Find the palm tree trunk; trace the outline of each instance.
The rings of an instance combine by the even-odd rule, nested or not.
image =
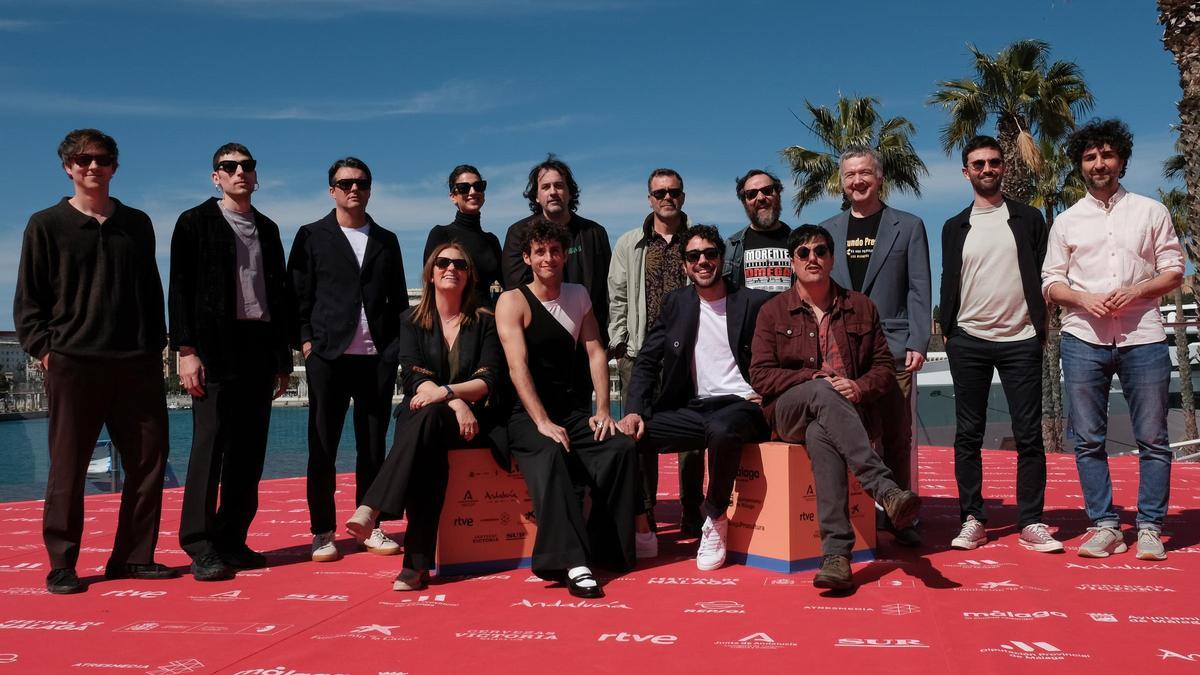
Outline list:
[[[1032,199],[1034,191],[1033,173],[1020,157],[1017,141],[1020,131],[1017,120],[1006,116],[999,116],[997,123],[997,140],[1003,149],[1006,167],[1005,173],[1002,179],[1002,190],[1004,194],[1018,201],[1029,203]]]
[[[1046,309],[1049,318],[1046,343],[1043,358],[1042,389],[1042,438],[1046,453],[1064,453],[1063,437],[1064,433],[1060,359],[1060,333],[1061,323],[1059,306],[1048,303]]]
[[[1198,434],[1192,385],[1186,326],[1176,325],[1174,328],[1180,380],[1180,387],[1181,409],[1184,419],[1185,430],[1184,435],[1186,439],[1196,439]],[[1174,299],[1176,307],[1176,324],[1185,320],[1183,306],[1183,293],[1181,289],[1176,289],[1174,293]],[[1176,451],[1180,456],[1190,454],[1196,450],[1193,446],[1187,446]]]

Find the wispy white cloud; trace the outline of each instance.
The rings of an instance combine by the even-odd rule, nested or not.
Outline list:
[[[45,23],[40,21],[17,19],[10,19],[0,18],[0,32],[26,32],[40,30],[45,27]]]
[[[331,121],[360,121],[414,115],[454,113],[463,110],[483,111],[502,105],[505,98],[502,84],[483,84],[467,81],[451,80],[435,88],[405,97],[385,100],[288,101],[262,102],[249,105],[220,106],[204,103],[185,102],[139,97],[92,99],[67,94],[33,91],[13,91],[0,100],[0,108],[29,113],[59,113],[65,110],[87,109],[93,115],[186,118]]]
[[[435,15],[468,15],[473,16],[503,14],[607,12],[638,6],[631,0],[364,0],[188,0],[189,4],[209,8],[216,5],[228,10],[246,15],[279,19],[318,19],[355,14],[376,13]]]

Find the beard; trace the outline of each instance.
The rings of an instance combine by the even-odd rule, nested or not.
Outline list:
[[[751,224],[755,229],[764,230],[773,230],[779,221],[781,210],[781,205],[777,200],[767,217],[760,216],[760,212],[751,205],[746,205],[745,210]]]
[[[990,186],[981,179],[973,177],[970,182],[976,194],[987,199],[991,199],[1001,192],[1002,186],[1002,178],[998,176]]]

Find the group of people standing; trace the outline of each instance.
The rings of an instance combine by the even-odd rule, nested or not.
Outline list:
[[[672,169],[655,169],[646,181],[650,215],[610,246],[606,228],[577,214],[580,190],[567,164],[551,156],[531,169],[525,194],[532,215],[510,226],[503,244],[479,222],[488,183],[474,166],[460,164],[447,177],[456,219],[431,230],[423,255],[421,301],[410,309],[398,238],[367,215],[373,177],[364,161],[346,156],[329,167],[330,214],[299,229],[286,260],[278,226],[252,206],[258,165],[245,145],[223,144],[212,157],[214,197],[180,215],[173,234],[166,306],[154,256],[154,231],[147,216],[108,195],[118,156],[114,139],[92,128],[68,133],[58,152],[75,194],[29,219],[13,309],[21,345],[43,365],[50,404],[50,470],[43,519],[51,593],[84,591],[75,569],[82,533],[84,472],[100,427],[106,423],[126,470],[117,534],[105,577],[170,578],[179,572],[154,562],[168,441],[161,355],[167,343],[178,352],[180,382],[193,398],[193,439],[178,535],[195,579],[213,582],[268,563],[246,544],[263,467],[272,400],[287,390],[294,348],[303,354],[309,394],[307,491],[314,562],[336,561],[335,460],[346,415],[353,400],[356,510],[344,526],[362,547],[381,556],[401,552],[380,523],[406,517],[403,566],[392,587],[400,591],[424,589],[434,563],[451,447],[490,447],[500,464],[516,461],[528,485],[538,526],[532,561],[533,573],[587,599],[604,595],[592,565],[623,572],[657,553],[658,453],[680,453],[681,536],[698,538],[696,567],[714,571],[725,563],[730,500],[743,444],[773,439],[804,444],[813,463],[823,560],[813,585],[837,589],[852,587],[848,470],[877,501],[880,524],[902,545],[917,546],[919,498],[912,490],[912,379],[923,364],[930,334],[931,290],[928,249],[923,221],[881,202],[882,162],[871,148],[851,148],[839,160],[848,209],[818,225],[789,226],[780,220],[784,185],[764,169],[748,171],[734,185],[750,224],[727,239],[685,215],[683,178]],[[952,546],[971,549],[986,542],[980,451],[992,368],[998,369],[1011,406],[1018,452],[1019,541],[1035,551],[1063,550],[1041,519],[1046,464],[1040,436],[1040,369],[1047,299],[1065,306],[1063,364],[1071,405],[1069,419],[1092,529],[1079,554],[1101,556],[1124,551],[1103,452],[1108,383],[1117,371],[1133,413],[1143,475],[1137,520],[1139,557],[1159,560],[1170,468],[1165,429],[1169,361],[1156,299],[1181,283],[1182,254],[1163,206],[1119,187],[1133,141],[1122,124],[1094,121],[1077,132],[1069,148],[1090,192],[1048,231],[1039,211],[1001,195],[1004,156],[996,140],[978,136],[963,149],[963,172],[974,189],[974,204],[944,226],[941,316],[955,384],[957,421],[955,456],[963,526]],[[617,421],[609,413],[608,358],[617,358],[626,414]],[[399,370],[405,398],[393,414],[391,400]],[[390,415],[396,418],[391,451],[385,451]]]

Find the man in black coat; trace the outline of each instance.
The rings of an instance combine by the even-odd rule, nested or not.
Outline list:
[[[720,568],[725,562],[728,521],[726,516],[744,443],[768,439],[770,430],[761,407],[761,398],[749,384],[751,345],[758,310],[771,296],[768,292],[741,288],[721,277],[725,243],[714,226],[698,225],[687,229],[680,238],[685,272],[693,285],[670,292],[636,359],[625,404],[627,412],[617,428],[639,441],[642,448],[659,452],[708,449],[709,484],[702,507],[705,517],[697,557],[697,567],[704,572]],[[662,377],[657,399],[653,394]]]
[[[579,216],[576,212],[579,202],[579,188],[569,167],[552,154],[531,169],[524,195],[533,214],[509,226],[504,243],[502,266],[504,289],[510,290],[531,282],[533,278],[532,269],[524,262],[521,246],[525,232],[534,221],[542,218],[566,227],[570,238],[563,270],[564,282],[583,284],[588,291],[596,321],[601,332],[601,342],[607,345],[608,305],[608,276],[612,253],[608,235],[604,227],[596,222]]]
[[[366,164],[353,156],[337,160],[328,171],[330,194],[337,206],[323,219],[299,228],[287,263],[296,295],[299,321],[299,347],[304,354],[310,404],[309,411],[307,494],[313,538],[312,560],[327,563],[341,557],[334,544],[335,510],[335,459],[349,401],[355,400],[353,417],[356,442],[356,505],[373,482],[384,460],[391,399],[397,374],[396,354],[388,352],[398,333],[400,313],[409,307],[401,253],[396,235],[374,222],[366,212],[371,189],[371,173]],[[384,555],[398,553],[398,546],[376,526],[365,544],[370,551]]]
[[[251,206],[251,196],[258,186],[256,163],[246,146],[230,142],[218,148],[213,157],[212,181],[223,197],[210,199],[180,215],[172,237],[168,304],[171,347],[178,352],[180,384],[192,395],[193,436],[179,529],[180,546],[192,557],[191,573],[199,581],[232,579],[235,570],[265,567],[266,557],[246,547],[246,535],[258,508],[258,484],[263,471],[272,401],[286,391],[292,370],[290,340],[294,311],[278,226]]]

